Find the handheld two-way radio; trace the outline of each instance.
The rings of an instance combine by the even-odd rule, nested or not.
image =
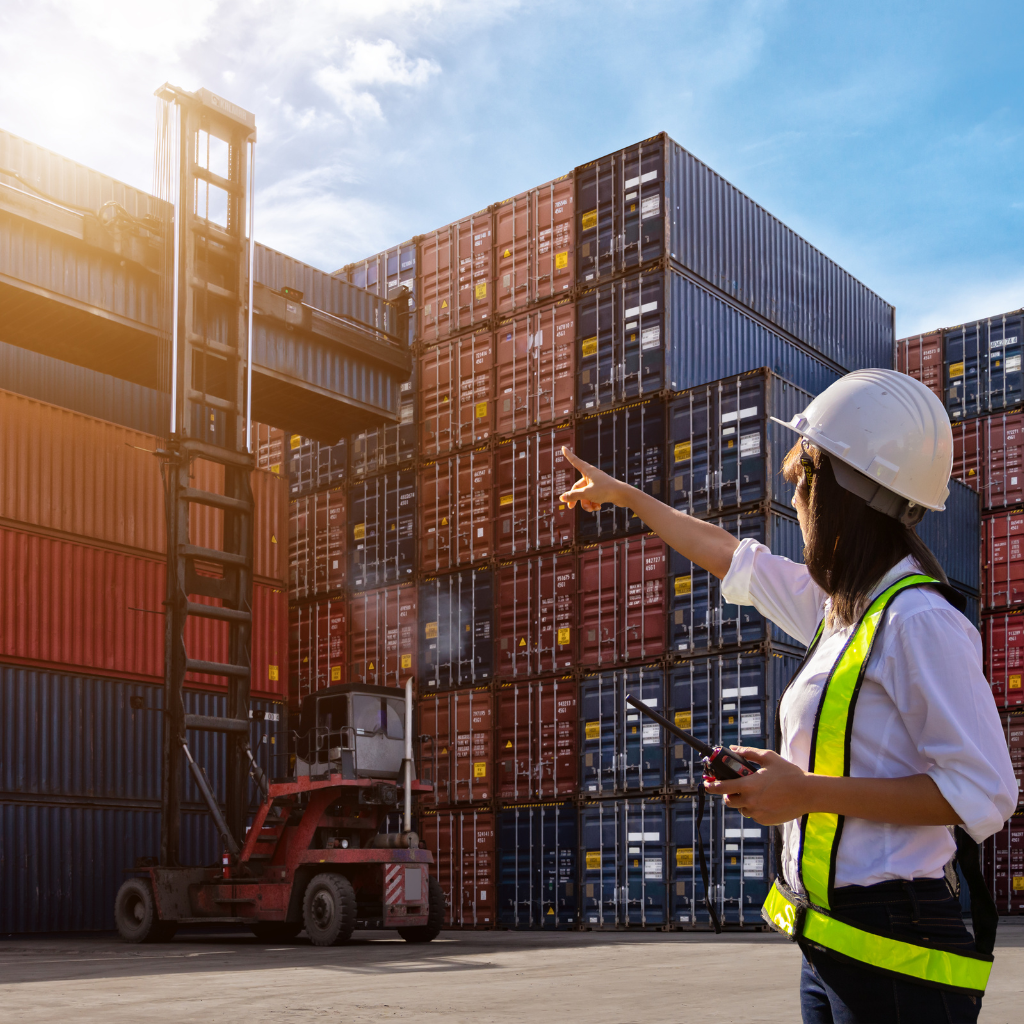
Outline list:
[[[665,729],[685,742],[703,756],[704,777],[725,780],[749,776],[758,770],[760,766],[721,746],[713,747],[677,726],[645,703],[627,694],[624,701],[657,722]],[[697,831],[699,862],[705,898],[705,904],[716,934],[721,933],[721,924],[710,893],[709,877],[702,833],[700,826],[703,819],[705,796],[703,781],[698,790]]]

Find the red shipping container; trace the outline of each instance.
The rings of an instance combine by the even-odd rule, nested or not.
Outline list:
[[[999,509],[1024,503],[1024,414],[1014,413],[982,417],[953,424],[954,454],[952,475],[979,493],[983,510]]]
[[[573,247],[574,221],[574,175],[569,174],[507,200],[496,207],[494,218],[495,279],[496,305],[498,313],[506,313],[571,291],[573,287],[575,257]]]
[[[445,894],[446,906],[445,926],[453,928],[469,928],[488,929],[495,927],[496,887],[496,834],[494,813],[488,810],[449,810],[424,813],[420,819],[421,843],[434,854],[436,876]]]
[[[347,638],[347,603],[344,597],[334,597],[292,606],[289,612],[292,700],[299,701],[310,694],[345,681]]]
[[[1024,914],[1024,814],[1011,816],[1006,827],[986,840],[982,845],[982,868],[1000,914]]]
[[[504,801],[532,801],[573,795],[577,792],[579,771],[578,750],[577,683],[570,675],[559,678],[503,684],[497,691],[498,708],[496,737],[499,796]]]
[[[570,551],[529,557],[502,564],[497,571],[496,634],[497,641],[495,675],[503,679],[519,679],[569,670],[574,667],[574,645],[577,620],[577,596],[575,555]]]
[[[346,514],[345,491],[340,487],[294,499],[290,504],[289,545],[290,577],[290,594],[295,601],[344,590],[346,575]]]
[[[953,455],[952,476],[977,492],[981,492],[983,477],[983,433],[981,426],[983,420],[971,419],[952,423],[953,443]]]
[[[434,795],[422,797],[423,806],[444,807],[488,801],[494,797],[492,736],[493,730],[493,696],[487,687],[419,695],[417,702],[419,749],[419,778],[435,785]]]
[[[418,309],[420,341],[431,343],[462,332],[489,318],[493,311],[492,214],[488,211],[481,211],[422,236],[420,247],[421,300]]]
[[[1009,511],[983,515],[981,522],[982,552],[982,600],[986,609],[1010,608],[1024,605],[1024,509],[1019,508]]]
[[[575,532],[575,513],[558,500],[559,495],[570,488],[577,474],[562,452],[563,445],[573,449],[576,434],[570,425],[535,432],[500,443],[495,452],[496,498],[496,554],[500,557],[523,555],[533,551],[572,544]]]
[[[406,681],[415,677],[417,658],[417,589],[414,584],[354,593],[349,600],[350,630],[349,681],[381,685],[404,686]]]
[[[420,455],[433,456],[465,447],[477,445],[491,437],[494,429],[495,399],[494,343],[491,331],[475,331],[425,349],[420,356]]]
[[[480,448],[427,463],[420,470],[421,569],[425,572],[434,572],[482,561],[492,556],[493,509],[492,478],[493,456],[489,450]]]
[[[921,381],[935,393],[945,405],[944,386],[944,351],[942,330],[926,334],[900,339],[896,343],[896,369]]]
[[[991,685],[996,704],[1001,707],[1011,707],[1024,705],[1024,688],[1021,683],[1024,672],[1024,613],[1016,611],[984,615],[982,624],[985,660],[985,673]]]
[[[575,406],[575,302],[568,300],[528,312],[500,322],[494,333],[497,352],[497,432],[506,435],[548,423],[560,421],[572,414]]]
[[[667,550],[663,542],[650,533],[584,548],[579,555],[580,614],[579,664],[603,666],[656,657],[665,651]]]

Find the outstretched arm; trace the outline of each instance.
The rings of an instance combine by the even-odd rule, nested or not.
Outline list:
[[[738,540],[717,526],[694,518],[671,507],[653,496],[612,477],[581,459],[564,447],[563,454],[583,476],[560,497],[571,509],[578,500],[584,510],[597,512],[605,502],[629,508],[671,547],[702,568],[721,579],[728,573]]]

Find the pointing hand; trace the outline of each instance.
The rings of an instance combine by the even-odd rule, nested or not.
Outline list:
[[[571,489],[561,495],[560,500],[566,503],[569,508],[573,508],[578,500],[584,511],[599,512],[603,502],[624,506],[626,493],[630,490],[626,485],[576,456],[567,448],[563,446],[562,453],[583,476],[573,484]]]

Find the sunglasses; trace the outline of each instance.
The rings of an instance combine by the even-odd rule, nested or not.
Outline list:
[[[814,463],[809,451],[806,439],[801,439],[801,446],[800,464],[804,473],[804,479],[809,492],[812,486],[816,470],[815,469]]]

